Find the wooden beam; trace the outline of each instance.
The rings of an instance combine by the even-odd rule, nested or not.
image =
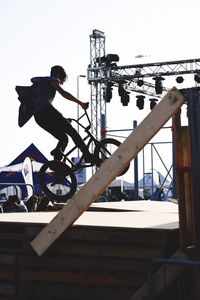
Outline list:
[[[183,94],[178,91],[173,89],[174,90],[169,91],[160,102],[127,138],[107,161],[104,162],[100,168],[78,192],[73,196],[56,216],[38,235],[31,243],[31,245],[37,253],[38,255],[42,255],[50,246],[69,226],[73,224],[78,217],[87,209],[106,188],[124,169],[139,152],[163,126],[182,105],[185,101]]]
[[[194,246],[196,245],[196,237],[194,219],[194,202],[192,188],[192,181],[191,158],[190,139],[189,130],[189,126],[181,126],[181,114],[177,113],[174,117],[174,132],[176,152],[176,180],[177,194],[179,209],[179,216],[180,238],[180,243],[181,249],[190,249],[194,250]]]
[[[174,282],[183,271],[186,267],[184,265],[180,265],[176,264],[178,265],[165,265],[161,267],[158,270],[152,277],[152,280],[154,284],[153,287],[154,287],[153,294],[153,298],[151,299],[157,299],[162,292],[172,283]],[[129,299],[132,300],[143,300],[147,299],[148,289],[148,284],[147,282]],[[174,254],[171,258],[171,259],[180,260],[187,260],[188,256],[183,252],[179,249]],[[163,278],[165,278],[165,282],[164,280]],[[164,286],[163,284],[164,281]]]

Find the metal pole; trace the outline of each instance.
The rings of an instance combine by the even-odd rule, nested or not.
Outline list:
[[[77,99],[79,99],[79,78],[82,77],[80,78],[84,78],[87,76],[85,75],[78,75],[77,78]],[[78,120],[80,116],[79,105],[80,104],[77,104],[77,118]],[[80,129],[79,131],[79,124],[77,124],[77,131],[79,134]],[[78,149],[78,158],[79,156],[79,147]]]
[[[134,200],[138,200],[139,199],[138,184],[138,157],[137,155],[134,159]],[[137,126],[137,122],[135,119],[133,122],[133,128],[135,129]]]
[[[105,114],[101,114],[101,139],[104,139],[106,136],[106,118]]]

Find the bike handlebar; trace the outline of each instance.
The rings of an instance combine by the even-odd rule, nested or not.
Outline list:
[[[86,109],[85,111],[84,109],[84,114],[85,114],[90,125],[91,125],[91,122]]]
[[[88,131],[91,127],[91,123],[90,119],[86,110],[84,110],[84,113],[80,116],[78,117],[80,118],[75,119],[71,118],[73,119],[66,119],[70,122],[73,121],[77,123],[83,128],[86,130],[84,131]],[[80,123],[80,119],[81,119],[85,116],[86,116],[88,121],[89,125],[85,127],[86,126],[84,126]]]

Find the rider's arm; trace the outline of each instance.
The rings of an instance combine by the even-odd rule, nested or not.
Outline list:
[[[79,100],[71,94],[60,87],[59,83],[55,81],[52,81],[50,84],[66,99],[74,102],[80,105],[83,109],[87,109],[89,105],[89,103],[87,102],[83,102]]]

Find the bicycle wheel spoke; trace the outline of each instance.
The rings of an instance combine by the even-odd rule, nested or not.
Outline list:
[[[94,153],[96,158],[99,158],[103,160],[103,161],[109,158],[117,149],[120,145],[121,143],[117,140],[110,138],[106,138],[104,139],[98,143],[95,149]],[[121,176],[127,172],[130,166],[130,163],[129,165],[117,176]]]
[[[77,183],[76,178],[73,172],[70,168],[70,167],[61,162],[55,161],[51,161],[44,165],[43,165],[41,169],[39,174],[40,180],[40,184],[43,190],[43,192],[53,200],[66,202],[76,191],[77,187]]]

